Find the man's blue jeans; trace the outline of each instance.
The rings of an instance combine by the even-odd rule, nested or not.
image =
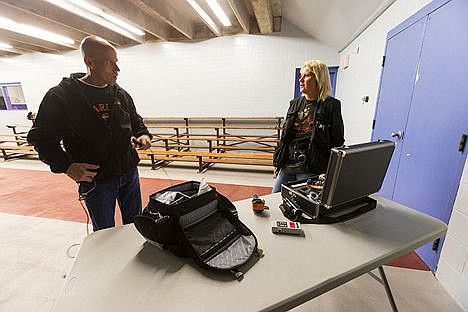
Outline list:
[[[88,182],[81,182],[79,186],[79,193],[84,199],[93,224],[93,230],[96,231],[115,226],[114,218],[116,201],[118,202],[122,217],[123,224],[132,223],[135,215],[141,214],[142,205],[138,169],[132,168],[124,175],[118,178],[100,181]]]
[[[317,174],[312,173],[308,173],[288,174],[284,173],[283,169],[280,169],[277,175],[272,191],[272,193],[276,193],[281,191],[281,185],[285,183],[291,182],[293,181],[306,179]]]

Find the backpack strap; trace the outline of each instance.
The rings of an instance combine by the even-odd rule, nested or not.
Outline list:
[[[235,216],[238,217],[238,213],[236,208],[232,202],[223,195],[218,192],[216,192],[220,202]]]

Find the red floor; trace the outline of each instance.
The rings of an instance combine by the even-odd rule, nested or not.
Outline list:
[[[79,222],[86,222],[86,216],[78,200],[77,187],[67,176],[43,171],[1,168],[0,173],[0,212]],[[233,201],[251,198],[253,194],[264,195],[271,193],[271,187],[265,187],[210,183],[222,194]],[[149,195],[157,191],[183,181],[148,178],[141,178],[142,200],[144,206],[148,201]],[[387,264],[389,265],[420,270],[430,270],[415,252],[411,252]],[[121,225],[120,211],[116,208],[116,224]]]

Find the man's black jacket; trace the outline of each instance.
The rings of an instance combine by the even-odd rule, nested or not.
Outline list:
[[[33,144],[41,160],[50,166],[52,172],[64,174],[72,162],[80,162],[100,165],[95,180],[101,180],[123,176],[131,168],[136,167],[139,161],[137,153],[131,145],[131,136],[139,137],[144,134],[152,137],[144,124],[141,116],[137,113],[131,96],[124,90],[117,85],[111,87],[114,99],[109,119],[107,123],[90,106],[78,79],[85,74],[79,73],[63,79],[58,86],[51,88],[44,97],[41,103],[33,126],[28,134],[28,142]]]

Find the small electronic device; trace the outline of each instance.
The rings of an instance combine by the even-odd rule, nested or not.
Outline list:
[[[272,227],[272,232],[274,233],[281,234],[302,235],[304,233],[301,227],[299,222],[287,221],[275,221]]]
[[[133,136],[131,140],[136,146],[141,147],[142,145],[142,144],[141,140],[138,139],[134,137]]]

